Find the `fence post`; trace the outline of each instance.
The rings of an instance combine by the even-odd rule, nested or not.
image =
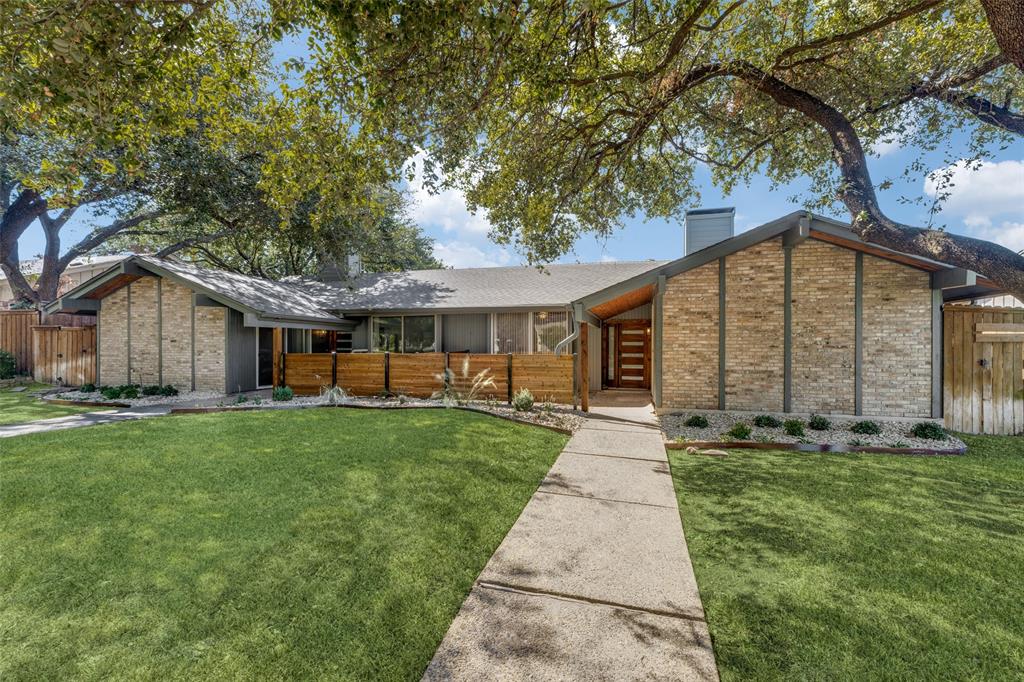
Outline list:
[[[444,356],[444,369],[442,377],[443,377],[443,389],[446,390],[450,387],[450,353],[445,351]]]
[[[337,386],[337,352],[332,350],[332,388]]]
[[[385,394],[390,394],[390,352],[384,352],[384,390]]]
[[[512,404],[513,398],[513,356],[510,352],[507,356],[507,400],[509,404]]]

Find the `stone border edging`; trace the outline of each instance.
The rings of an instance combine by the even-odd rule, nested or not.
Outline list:
[[[65,406],[107,407],[114,408],[131,408],[131,404],[120,402],[84,401],[58,399],[54,399],[43,397],[42,400],[48,403]]]
[[[684,450],[689,447],[723,449],[748,449],[830,453],[898,454],[903,455],[930,456],[953,456],[966,454],[967,448],[944,449],[936,448],[892,448],[877,446],[854,446],[830,444],[818,444],[770,443],[739,441],[722,442],[714,441],[689,441],[685,442],[665,441],[666,450]]]
[[[358,405],[333,405],[313,404],[311,405],[288,405],[266,407],[251,405],[229,406],[188,407],[171,408],[170,414],[197,414],[267,410],[307,409],[320,408],[334,408],[380,410],[451,409],[477,413],[519,424],[543,428],[563,435],[572,436],[573,432],[568,429],[546,424],[517,419],[485,410],[468,406],[459,406],[449,407],[442,405],[396,405],[392,406]]]

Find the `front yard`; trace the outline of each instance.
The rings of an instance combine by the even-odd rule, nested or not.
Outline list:
[[[1024,664],[1024,438],[964,436],[971,450],[965,457],[914,457],[735,451],[721,459],[672,451],[670,458],[687,539],[723,679],[1019,679]]]
[[[11,389],[20,387],[0,388],[0,425],[20,423],[98,410],[103,408],[66,406],[56,405],[45,402],[32,395],[33,391],[52,387],[45,384],[28,384],[23,387],[24,391],[15,391]]]
[[[0,547],[0,677],[4,679],[285,679],[305,677],[332,679],[418,679],[475,579],[551,465],[567,438],[558,434],[479,415],[443,410],[375,411],[334,409],[171,417],[15,438],[4,442],[0,456]]]

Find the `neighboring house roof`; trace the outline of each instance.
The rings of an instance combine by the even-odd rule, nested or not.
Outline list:
[[[540,268],[526,266],[426,270],[366,274],[350,282],[327,283],[305,280],[301,284],[326,308],[351,314],[355,313],[426,310],[430,311],[565,307],[575,300],[613,284],[663,265],[667,261],[643,261],[578,264],[552,264]]]
[[[64,273],[73,273],[77,271],[92,268],[98,265],[104,265],[121,261],[130,256],[130,254],[123,254],[119,255],[108,255],[84,256],[73,260],[64,271]],[[24,260],[19,263],[19,269],[24,276],[40,275],[42,271],[43,261],[42,257],[37,259]],[[0,280],[6,280],[6,275],[0,270]]]

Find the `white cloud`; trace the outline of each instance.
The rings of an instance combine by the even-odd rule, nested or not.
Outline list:
[[[458,268],[477,267],[491,267],[509,265],[513,259],[507,250],[502,248],[485,250],[462,241],[455,240],[447,243],[434,243],[433,254],[447,266]]]
[[[467,208],[465,195],[461,191],[450,189],[433,194],[424,186],[423,167],[425,153],[421,151],[413,159],[416,169],[415,176],[408,187],[413,203],[410,212],[411,217],[423,227],[438,227],[447,232],[453,232],[460,235],[486,235],[491,228],[484,211],[472,214]]]
[[[964,220],[965,224],[969,229],[970,235],[996,243],[1018,252],[1024,251],[1024,222],[1004,221],[994,225],[990,219],[973,217]]]
[[[601,255],[600,262],[615,262],[619,259],[610,254],[605,253]]]
[[[949,192],[943,204],[943,210],[951,214],[965,217],[965,222],[990,220],[991,216],[1003,213],[1019,213],[1024,210],[1024,161],[1008,160],[997,162],[984,162],[970,167],[964,160],[934,171],[924,181],[924,193],[932,197]],[[943,177],[949,177],[951,186],[943,187]]]

